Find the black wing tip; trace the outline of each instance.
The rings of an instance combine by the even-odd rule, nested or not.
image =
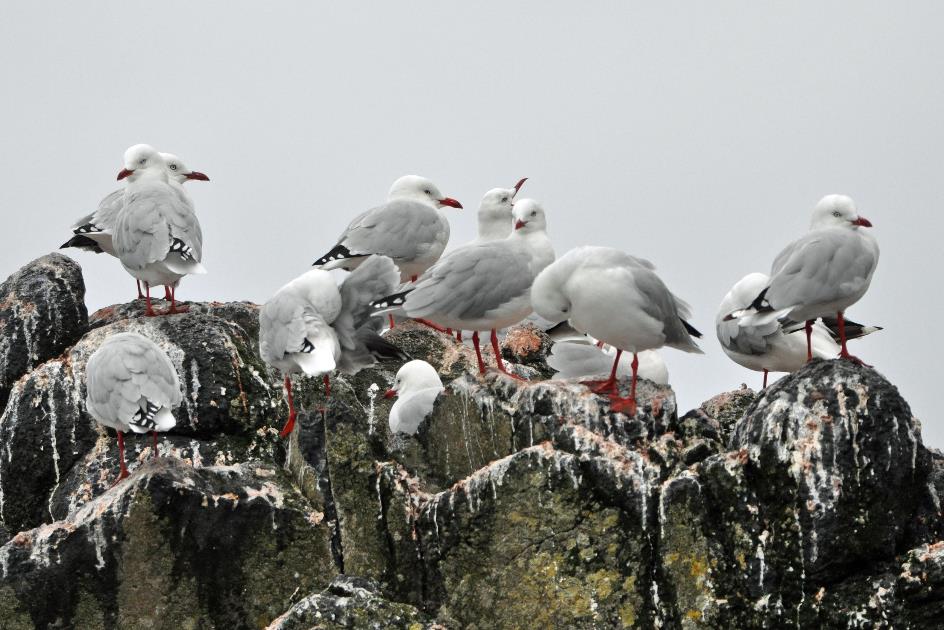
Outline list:
[[[394,360],[404,362],[412,360],[412,357],[406,352],[397,346],[378,335],[372,335],[366,340],[365,345],[368,350],[373,357],[378,360]]]
[[[406,296],[414,290],[410,289],[405,291],[387,296],[383,298],[371,302],[371,307],[378,310],[403,305],[406,300]]]
[[[60,246],[60,249],[69,248],[77,248],[98,253],[103,253],[103,251],[99,245],[95,240],[83,235],[74,235],[71,239]]]
[[[766,301],[766,294],[770,287],[765,287],[751,304],[749,308],[751,308],[758,312],[770,312],[775,309]]]
[[[353,254],[346,246],[338,244],[327,253],[313,263],[312,266],[321,266],[333,261],[354,258],[363,257],[363,254]]]
[[[688,334],[696,338],[702,338],[703,334],[683,319],[679,321],[681,321]]]

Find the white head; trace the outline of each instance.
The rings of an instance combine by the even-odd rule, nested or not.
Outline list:
[[[543,207],[536,201],[532,199],[524,199],[515,203],[513,210],[513,218],[515,219],[514,228],[516,233],[526,234],[546,231],[546,219]]]
[[[478,211],[478,237],[485,240],[496,240],[506,237],[512,231],[513,221],[512,210],[514,203],[514,198],[527,178],[523,178],[512,188],[495,188],[488,191],[483,198]]]
[[[117,180],[128,178],[133,182],[140,177],[154,177],[167,178],[166,164],[158,151],[149,145],[143,144],[130,146],[124,153],[124,168],[119,172]]]
[[[435,369],[427,361],[413,360],[404,364],[398,371],[392,386],[385,394],[385,399],[400,395],[405,395],[426,389],[435,388],[444,389],[441,379]]]
[[[171,178],[181,184],[189,180],[209,181],[209,177],[200,172],[189,170],[179,157],[173,154],[161,152],[160,155],[165,161],[168,174]]]
[[[837,194],[833,194],[823,197],[817,204],[813,212],[811,224],[811,229],[820,229],[832,227],[842,227],[853,229],[860,227],[872,227],[872,223],[859,215],[852,199],[848,196]]]
[[[406,175],[395,181],[388,192],[388,199],[409,199],[427,204],[437,208],[448,206],[461,209],[462,205],[457,200],[444,196],[434,184],[426,178],[414,175]]]

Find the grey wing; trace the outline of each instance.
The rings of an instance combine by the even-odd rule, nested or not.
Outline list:
[[[202,231],[199,221],[187,196],[175,195],[170,202],[164,206],[165,215],[170,227],[171,238],[181,241],[185,250],[193,260],[200,262],[202,258]]]
[[[286,290],[278,293],[260,309],[260,326],[259,331],[260,353],[264,361],[271,365],[280,361],[288,354],[302,351],[305,346],[307,328],[305,315],[306,306],[303,300],[292,292]]]
[[[690,317],[687,305],[676,297],[666,286],[658,276],[649,269],[640,267],[632,270],[632,275],[638,290],[645,297],[643,309],[649,316],[663,323],[663,333],[666,338],[665,344],[681,349],[701,353],[683,322],[683,317]]]
[[[160,210],[161,197],[151,194],[132,194],[127,199],[123,211],[119,214],[114,233],[113,241],[116,253],[124,265],[133,269],[143,269],[147,264],[163,260],[168,254],[171,244],[170,229]]]
[[[379,326],[380,321],[370,317],[372,311],[371,302],[392,294],[400,282],[400,271],[388,256],[375,255],[370,257],[349,275],[340,288],[342,306],[339,315],[332,324],[342,346],[349,351],[356,346],[355,331],[368,323]]]
[[[775,322],[766,326],[739,326],[737,319],[725,321],[723,318],[716,321],[716,331],[720,344],[729,350],[747,355],[761,355],[767,352],[771,335],[779,335],[779,324]],[[763,334],[766,328],[773,328],[774,332]]]
[[[408,200],[393,200],[384,205],[366,212],[351,223],[340,241],[353,255],[383,254],[395,260],[414,260],[431,243],[441,237],[442,225],[440,214],[434,209],[424,204]]]
[[[877,261],[874,251],[866,247],[856,233],[846,230],[836,229],[815,232],[789,246],[777,259],[774,264],[776,270],[772,275],[770,286],[765,297],[775,310],[796,305],[829,302],[844,298],[856,293],[871,276]]]
[[[124,205],[124,189],[117,189],[102,199],[96,211],[77,219],[71,228],[77,234],[82,234],[98,232],[109,232],[114,229],[118,214]]]
[[[182,399],[177,373],[166,354],[152,342],[136,334],[124,334],[112,338],[91,357],[87,365],[87,402],[90,412],[104,422],[129,424],[141,407],[142,398],[157,407],[173,407],[179,405]]]
[[[524,252],[499,241],[467,246],[453,251],[430,268],[407,298],[404,308],[411,317],[424,317],[439,314],[462,319],[476,319],[529,291],[533,280],[530,268],[530,257]]]

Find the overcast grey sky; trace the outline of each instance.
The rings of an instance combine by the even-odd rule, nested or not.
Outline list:
[[[750,271],[765,271],[781,247],[807,230],[811,208],[824,193],[846,192],[873,223],[883,254],[869,294],[847,313],[853,319],[886,327],[853,350],[896,383],[924,423],[925,442],[944,447],[938,388],[942,345],[935,320],[942,307],[941,219],[944,88],[944,4],[936,2],[880,3],[713,3],[449,3],[165,2],[5,3],[0,16],[1,123],[0,198],[6,236],[0,255],[0,277],[67,240],[69,224],[114,188],[124,148],[140,141],[177,154],[213,180],[188,184],[204,228],[207,275],[182,281],[181,299],[263,301],[328,249],[352,215],[383,200],[391,181],[406,172],[426,175],[468,208],[452,214],[452,246],[473,237],[477,204],[485,190],[530,176],[522,194],[543,201],[558,255],[579,244],[610,245],[653,260],[669,287],[693,305],[707,357],[664,351],[682,411],[742,382],[758,387],[761,378],[724,357],[712,330],[715,310],[731,284]],[[75,253],[85,272],[90,310],[134,297],[134,282],[113,258]]]

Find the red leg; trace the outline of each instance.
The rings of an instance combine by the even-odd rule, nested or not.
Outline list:
[[[325,396],[329,398],[331,394],[331,390],[330,379],[326,373],[323,377],[323,382],[325,389]]]
[[[811,339],[812,333],[812,326],[815,320],[807,320],[805,323],[805,330],[807,341],[807,362],[812,361],[813,357],[812,350],[812,343]]]
[[[118,436],[119,457],[120,471],[117,482],[130,476],[125,463],[124,446],[124,441],[123,432],[119,431]]]
[[[164,299],[167,300],[171,300],[172,295],[171,294],[171,290],[170,286],[166,285],[164,285],[165,295]]]
[[[294,430],[296,417],[292,393],[292,386],[290,377],[286,376],[284,380],[284,384],[286,391],[286,396],[289,407],[289,416],[287,421],[279,435],[283,438],[287,437]]]
[[[416,275],[412,275],[411,278],[411,282],[415,283],[417,280],[418,276]]]
[[[482,357],[479,345],[479,340],[478,331],[474,331],[472,335],[472,339],[477,358],[480,375],[484,375],[486,373],[486,369],[484,361]]]
[[[185,313],[189,311],[189,307],[183,306],[177,307],[175,299],[175,289],[172,285],[169,290],[170,294],[171,305],[166,312],[167,315],[172,314]]]
[[[146,306],[145,316],[152,317],[157,316],[152,307],[150,295],[150,287],[149,283],[145,282],[144,284],[145,288]]]
[[[597,381],[593,380],[587,381],[580,382],[589,387],[595,393],[608,393],[612,395],[616,395],[618,391],[616,374],[622,351],[623,350],[617,349],[616,357],[613,364],[609,378],[603,381]]]
[[[855,363],[869,367],[871,367],[860,359],[848,353],[846,345],[847,340],[846,338],[844,316],[843,312],[837,312],[837,318],[839,327],[840,341],[841,346],[840,357],[851,361]]]
[[[763,373],[763,389],[766,389],[768,381],[768,370],[764,368]]]
[[[599,341],[595,344],[598,348],[602,349],[604,346],[605,345],[603,341]]]
[[[137,291],[138,295],[138,299],[145,298],[144,294],[141,289],[141,284],[140,280],[136,280]]]
[[[611,396],[611,410],[617,412],[625,413],[631,416],[635,416],[637,408],[636,399],[637,372],[638,370],[638,358],[636,353],[634,353],[631,365],[632,369],[631,395],[627,398],[620,398],[615,396]]]
[[[459,329],[456,333],[456,339],[458,342],[462,342],[463,338],[462,337],[462,331],[460,330]]]
[[[499,346],[497,333],[496,329],[491,329],[491,345],[495,356],[497,368],[499,371],[517,380],[525,381],[528,380],[508,371],[507,370],[504,365]]]
[[[448,328],[447,326],[446,330],[446,334],[451,335],[453,334],[453,332],[452,328]]]
[[[422,318],[418,318],[413,320],[440,332],[446,333],[447,329],[433,322]]]
[[[391,329],[395,328],[395,323],[393,313],[389,314],[388,315],[389,328]]]

